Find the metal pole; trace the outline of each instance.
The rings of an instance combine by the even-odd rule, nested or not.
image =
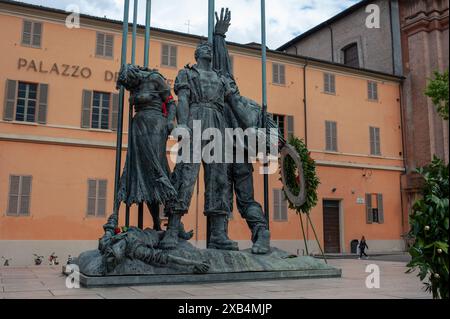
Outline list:
[[[127,141],[128,148],[127,171],[127,178],[126,182],[127,188],[127,199],[130,193],[131,179],[131,174],[130,176],[132,157],[132,129],[133,109],[131,104],[129,104],[128,123],[128,143]],[[131,64],[134,65],[136,61],[136,43],[137,27],[138,5],[138,0],[134,0],[133,15],[132,43]],[[126,205],[125,225],[129,228],[130,222],[130,205]]]
[[[148,67],[149,65],[149,58],[150,38],[150,33],[151,13],[151,0],[147,0],[146,3],[146,12],[145,31],[145,35],[144,56],[144,67]]]
[[[266,31],[265,0],[261,0],[261,35],[262,57],[262,106],[263,124],[263,128],[266,129],[266,137],[268,136],[267,133],[267,85],[266,83],[267,79],[266,60],[267,62],[266,41]],[[269,215],[269,199],[268,180],[268,176],[267,172],[264,172],[264,211],[267,222],[268,229],[270,220]],[[267,168],[268,167],[267,156],[267,143],[266,145],[266,149],[264,153],[264,167]]]
[[[123,118],[124,96],[125,91],[123,86],[120,87],[119,96],[118,121],[117,128],[116,153],[115,173],[114,196],[114,214],[118,215],[120,204],[117,199],[119,186],[121,167],[121,160],[123,128]],[[121,62],[121,66],[126,64],[127,49],[128,31],[129,2],[129,0],[124,0],[124,13],[123,24],[122,43]]]
[[[214,16],[215,10],[215,0],[208,0],[208,43],[213,44],[214,28],[214,24],[215,14]],[[210,241],[211,228],[210,223],[210,218],[208,215],[206,218],[206,238],[207,248]],[[197,184],[199,181],[199,179],[197,179]]]
[[[138,8],[138,0],[134,0],[133,15],[133,20],[132,39],[132,45],[131,60],[131,64],[133,64],[133,66],[136,62],[136,46],[137,28]]]
[[[214,25],[214,19],[215,5],[215,1],[213,0],[208,0],[208,42],[213,43]]]

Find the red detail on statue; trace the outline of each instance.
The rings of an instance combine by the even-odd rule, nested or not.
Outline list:
[[[167,105],[169,102],[173,100],[173,96],[171,95],[166,98],[166,99],[162,104],[162,111],[165,117],[167,117],[168,116]]]

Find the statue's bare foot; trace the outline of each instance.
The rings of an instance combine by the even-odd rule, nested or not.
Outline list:
[[[201,273],[205,273],[209,270],[210,266],[209,262],[207,261],[197,263],[194,267],[194,273],[200,274]]]
[[[269,230],[265,229],[258,231],[258,235],[256,240],[252,247],[252,253],[255,254],[266,254],[271,251],[270,250],[270,234]]]

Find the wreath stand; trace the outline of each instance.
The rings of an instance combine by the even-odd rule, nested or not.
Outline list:
[[[283,191],[289,203],[289,208],[294,209],[299,217],[307,256],[309,252],[307,241],[305,234],[302,213],[306,215],[308,220],[311,225],[315,238],[321,252],[322,256],[327,264],[327,261],[319,240],[313,223],[310,217],[310,211],[317,203],[317,189],[320,182],[316,174],[315,166],[315,162],[310,156],[306,146],[302,140],[292,136],[289,141],[283,147],[281,151],[281,179],[283,183]]]

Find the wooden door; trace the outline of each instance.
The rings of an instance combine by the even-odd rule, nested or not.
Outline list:
[[[339,208],[339,201],[323,200],[323,219],[324,241],[324,249],[325,253],[340,253],[340,231]]]

